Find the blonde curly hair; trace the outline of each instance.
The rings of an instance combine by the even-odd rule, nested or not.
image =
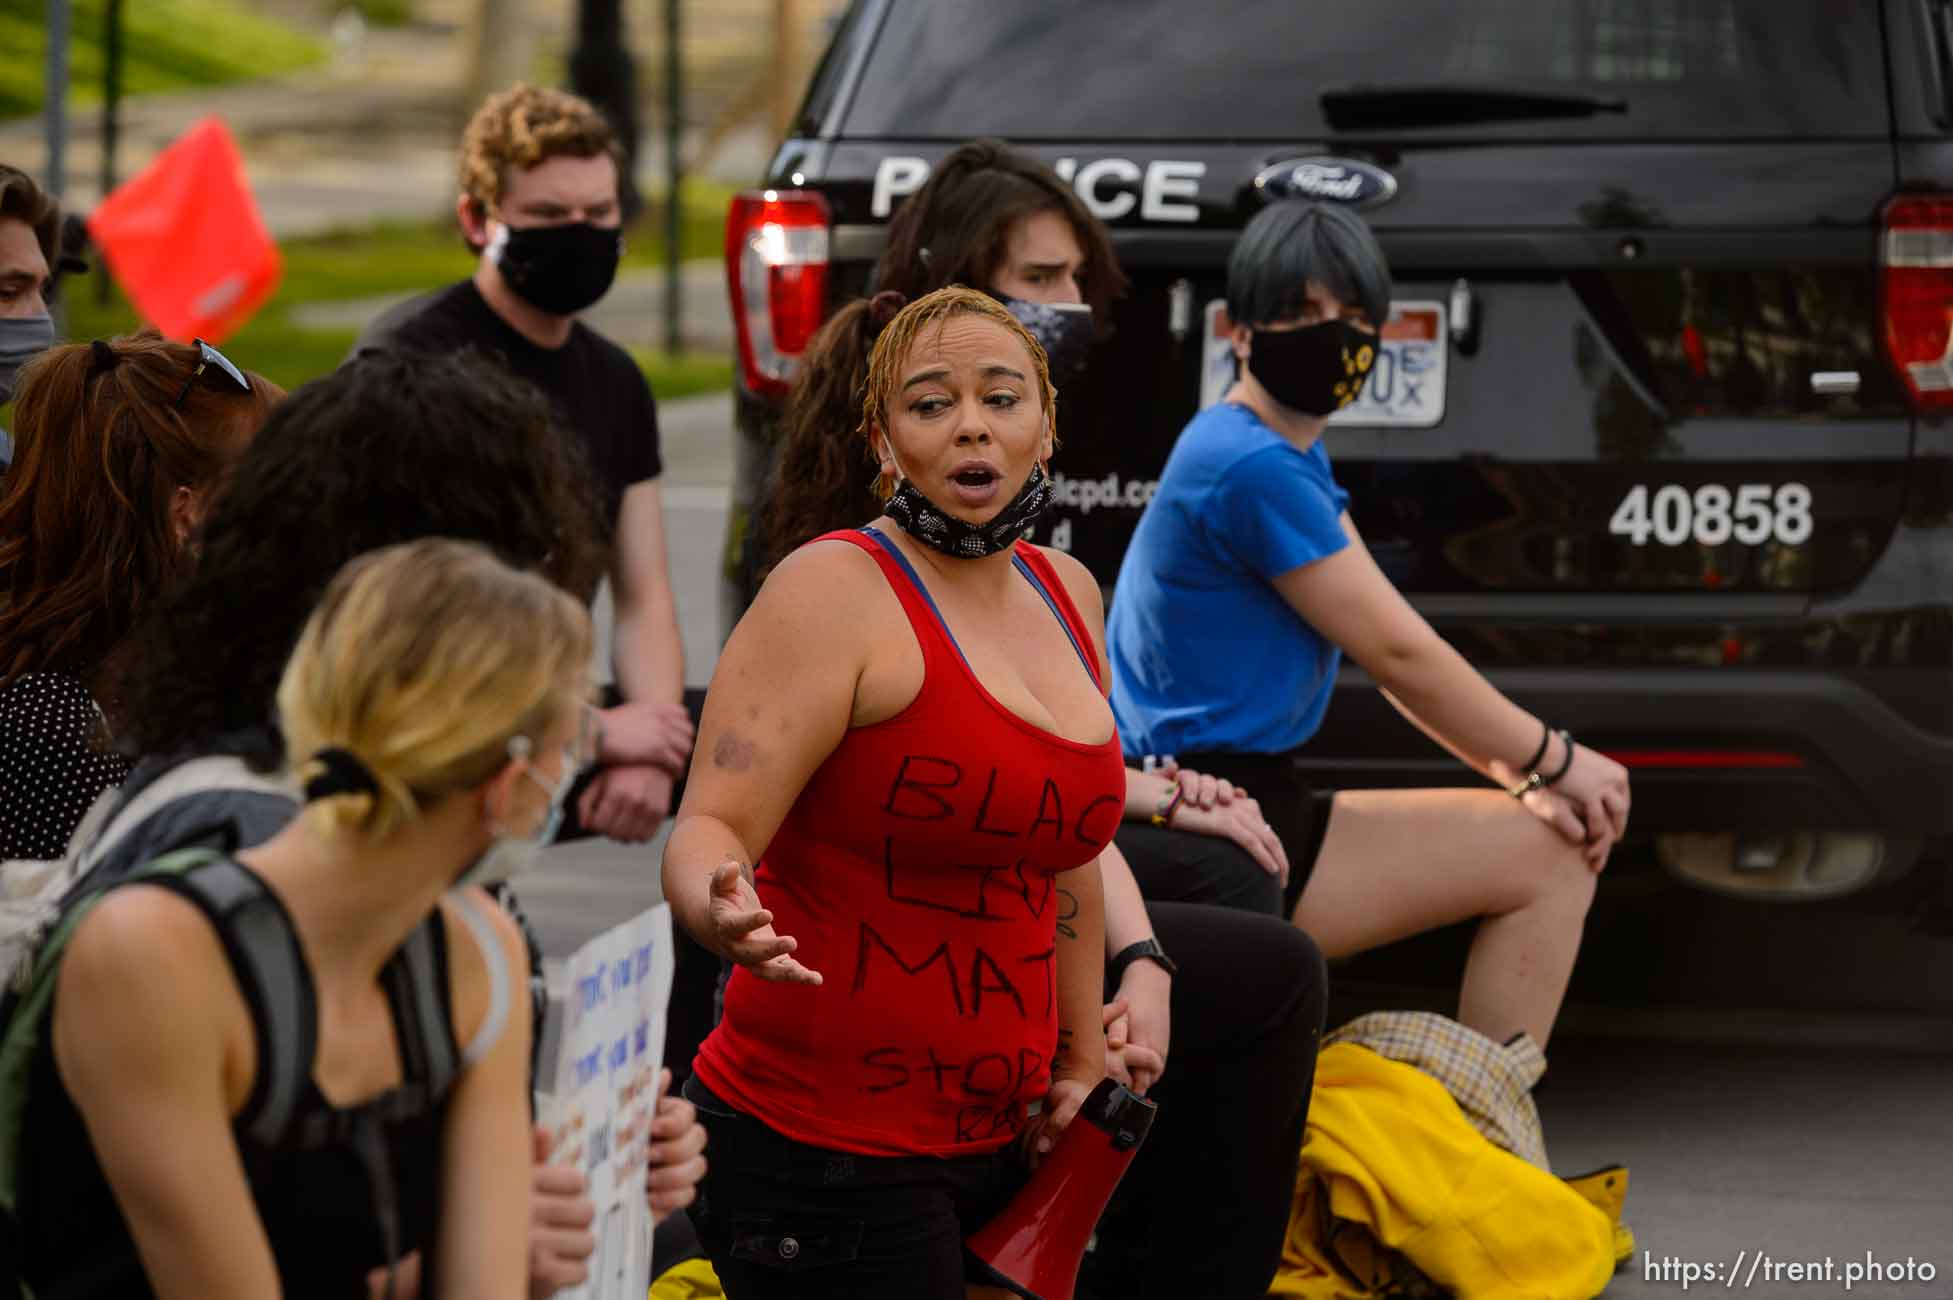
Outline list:
[[[1056,414],[1057,395],[1044,348],[1020,321],[994,296],[953,283],[902,306],[875,337],[862,396],[862,417],[855,433],[869,445],[871,458],[880,459],[873,443],[878,434],[885,433],[889,424],[888,407],[900,380],[900,371],[924,330],[934,325],[939,329],[952,317],[965,314],[985,318],[1005,328],[1023,344],[1032,359],[1035,375],[1033,385],[1039,396],[1053,447],[1057,447]],[[884,475],[873,484],[874,495],[885,501],[893,495],[895,483]],[[899,302],[901,295],[891,293],[863,305],[873,318],[876,302]]]
[[[591,102],[568,92],[519,84],[489,97],[473,115],[464,131],[459,170],[460,189],[486,211],[502,199],[511,169],[528,169],[557,156],[588,158],[606,153],[622,166],[622,153],[610,123]]]
[[[335,794],[308,803],[306,817],[321,834],[384,838],[450,794],[480,786],[510,761],[512,737],[536,741],[586,695],[591,626],[580,602],[542,577],[510,568],[481,545],[442,538],[426,538],[366,553],[342,568],[321,599],[288,661],[277,692],[278,715],[290,767],[305,781],[326,771],[321,752],[333,748],[351,755],[370,774],[376,789]]]

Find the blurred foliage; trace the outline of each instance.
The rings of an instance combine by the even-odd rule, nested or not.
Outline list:
[[[323,41],[276,21],[256,16],[233,0],[124,0],[122,90],[126,95],[213,85],[285,74],[324,60],[328,50]],[[0,0],[0,118],[38,113],[44,92],[47,51],[47,0]],[[103,35],[107,0],[71,0],[70,105],[80,106],[100,103],[104,62]]]
[[[730,353],[722,350],[688,352],[675,355],[659,350],[634,349],[632,354],[645,374],[656,399],[666,401],[697,394],[728,391],[732,385],[732,359]]]
[[[324,0],[322,7],[328,19],[347,9],[355,11],[368,23],[375,26],[400,26],[411,22],[415,16],[414,0]]]

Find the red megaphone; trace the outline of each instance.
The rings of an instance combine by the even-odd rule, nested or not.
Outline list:
[[[1087,1243],[1113,1192],[1150,1129],[1158,1107],[1110,1079],[1101,1080],[1027,1184],[994,1219],[966,1240],[967,1249],[995,1276],[991,1279],[1032,1300],[1071,1300]]]

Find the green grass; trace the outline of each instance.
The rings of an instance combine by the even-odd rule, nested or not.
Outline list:
[[[360,12],[367,22],[375,26],[401,26],[414,18],[414,6],[411,0],[350,0],[350,7]],[[327,3],[321,7],[329,11],[334,7]]]
[[[725,391],[732,386],[732,358],[725,352],[692,352],[673,355],[662,351],[637,349],[632,354],[645,374],[655,396],[662,401],[705,393]]]
[[[358,337],[352,330],[303,328],[291,320],[292,309],[300,304],[414,293],[457,281],[471,273],[475,262],[450,224],[432,222],[384,224],[282,242],[284,276],[272,299],[238,333],[223,343],[225,352],[240,365],[263,374],[288,389],[335,369]],[[731,360],[718,352],[673,355],[646,350],[635,355],[660,400],[724,389],[731,385]],[[75,339],[115,336],[139,328],[139,317],[116,290],[106,305],[98,304],[94,278],[65,281],[66,336]],[[689,258],[720,256],[724,205],[728,192],[720,187],[687,185],[680,250]],[[628,237],[627,267],[662,267],[662,221],[654,213]]]
[[[727,207],[737,188],[694,178],[683,182],[680,230],[680,252],[682,260],[718,260],[724,257],[724,235]],[[663,193],[646,193],[644,210],[627,238],[624,266],[662,267],[664,258],[664,238]]]
[[[355,331],[305,329],[289,322],[286,310],[274,301],[222,344],[224,350],[238,365],[262,374],[288,390],[308,380],[330,372],[345,358],[357,336]],[[64,335],[71,340],[106,338],[134,331],[142,325],[139,317],[116,290],[106,305],[98,304],[94,279],[70,278],[63,285]]]
[[[255,16],[235,0],[124,0],[122,93],[136,94],[214,85],[286,74],[324,60],[325,42],[277,22]],[[45,88],[47,37],[45,0],[0,0],[0,118],[39,112]],[[106,0],[72,0],[69,64],[71,106],[100,103],[104,61],[103,34]]]

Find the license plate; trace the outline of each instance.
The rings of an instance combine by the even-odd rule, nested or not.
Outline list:
[[[1330,418],[1331,425],[1375,427],[1430,428],[1441,422],[1444,411],[1448,352],[1445,305],[1436,301],[1393,302],[1389,320],[1383,330],[1378,358],[1356,402]],[[1219,402],[1234,382],[1236,367],[1229,336],[1232,325],[1221,298],[1206,304],[1201,399],[1202,410]]]

